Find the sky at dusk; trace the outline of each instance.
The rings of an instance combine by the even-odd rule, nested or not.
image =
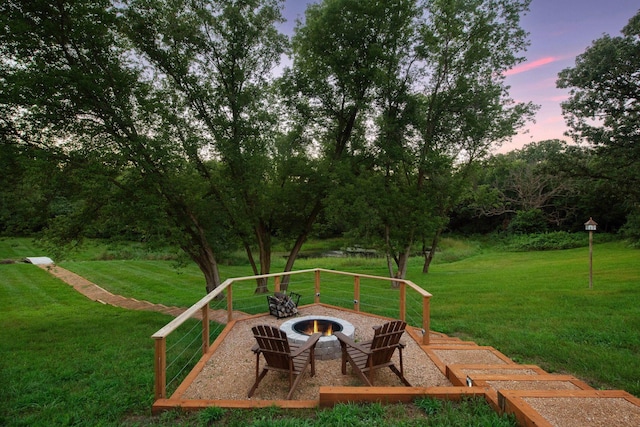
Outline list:
[[[567,98],[567,91],[556,88],[557,75],[561,70],[574,66],[576,56],[582,53],[597,39],[606,34],[613,36],[619,36],[622,29],[640,9],[640,0],[532,0],[528,14],[522,17],[521,25],[529,34],[530,46],[524,54],[526,61],[508,73],[506,82],[511,88],[510,93],[512,98],[519,102],[532,102],[540,106],[535,123],[531,123],[509,142],[500,147],[496,152],[505,152],[521,148],[524,144],[550,139],[563,139],[570,142],[569,138],[565,136],[566,126],[561,113],[560,103]],[[292,35],[296,18],[303,18],[306,5],[314,0],[285,0],[284,15],[288,22],[283,25],[282,30]]]

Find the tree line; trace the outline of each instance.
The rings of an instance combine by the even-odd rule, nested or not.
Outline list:
[[[530,1],[502,0],[394,0],[383,2],[328,0],[310,4],[291,38],[281,32],[283,2],[275,0],[142,0],[30,1],[7,0],[0,5],[0,126],[2,174],[0,227],[3,234],[41,233],[52,243],[64,245],[87,236],[117,236],[176,245],[202,270],[208,292],[221,283],[217,265],[230,252],[243,248],[255,274],[270,273],[273,238],[290,248],[285,270],[290,270],[304,243],[311,235],[342,235],[385,252],[391,277],[404,277],[408,258],[418,250],[431,257],[439,235],[448,228],[494,229],[496,218],[521,233],[535,221],[546,229],[575,226],[576,214],[594,210],[591,203],[601,200],[617,229],[638,216],[638,135],[637,106],[638,78],[638,16],[632,18],[622,37],[598,39],[558,81],[560,86],[574,89],[564,108],[576,137],[590,142],[590,146],[567,146],[558,141],[540,143],[511,155],[491,156],[491,148],[510,137],[533,116],[535,105],[510,100],[503,73],[522,61],[528,38],[518,23]],[[595,72],[603,80],[596,94],[592,88],[594,63],[628,77],[627,92],[620,94],[619,79]],[[257,292],[266,292],[266,281],[258,281]],[[604,190],[616,203],[602,200]],[[598,55],[613,55],[598,63]]]

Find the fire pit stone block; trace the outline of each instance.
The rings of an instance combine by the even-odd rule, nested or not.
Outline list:
[[[338,324],[342,327],[342,333],[354,339],[355,329],[351,323],[339,318],[324,316],[305,316],[291,319],[284,322],[279,329],[286,333],[289,340],[292,343],[298,344],[306,342],[308,335],[297,332],[294,328],[295,323],[304,322],[311,320],[322,320],[334,322]],[[334,335],[320,337],[316,345],[315,354],[316,359],[323,360],[335,359],[341,357],[341,350],[339,341]]]

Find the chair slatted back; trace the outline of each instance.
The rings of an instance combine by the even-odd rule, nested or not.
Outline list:
[[[383,365],[389,363],[394,353],[398,346],[400,339],[406,328],[406,322],[399,320],[396,321],[388,322],[376,329],[370,347],[372,353],[368,365],[373,366]]]
[[[261,352],[265,358],[266,362],[270,367],[287,370],[290,369],[290,347],[285,333],[276,327],[265,325],[258,325],[252,328],[253,333]]]

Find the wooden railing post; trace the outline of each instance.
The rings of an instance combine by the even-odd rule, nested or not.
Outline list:
[[[155,339],[155,358],[154,362],[155,374],[155,400],[166,398],[166,337]]]
[[[280,292],[280,288],[281,278],[280,276],[276,276],[274,279],[274,292]]]
[[[204,355],[208,352],[210,344],[209,335],[210,331],[209,330],[209,306],[208,304],[201,308],[202,314],[202,350]]]
[[[404,281],[400,282],[400,293],[399,302],[400,320],[405,321],[406,321],[406,284]]]
[[[422,327],[424,331],[422,345],[429,345],[430,339],[430,295],[428,296],[423,296],[423,311],[422,315],[423,319],[423,325]]]
[[[360,310],[360,277],[358,276],[354,276],[354,310],[357,312],[361,311]]]
[[[320,304],[320,271],[316,269],[315,274],[315,286],[314,303],[318,304],[319,302]]]
[[[228,284],[230,285],[227,288],[227,312],[228,322],[231,322],[233,317],[233,301],[232,288],[232,284]]]

